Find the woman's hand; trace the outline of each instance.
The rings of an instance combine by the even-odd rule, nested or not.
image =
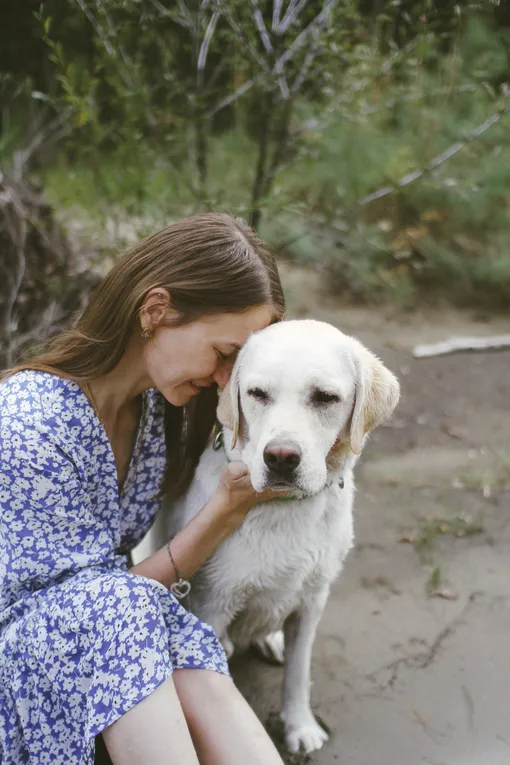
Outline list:
[[[269,490],[257,493],[251,483],[246,465],[241,461],[229,463],[221,474],[218,486],[208,502],[172,540],[172,551],[181,577],[188,580],[210,557],[216,548],[245,518],[249,510],[257,503],[269,500],[285,492]],[[171,563],[166,546],[129,570],[133,573],[155,579],[168,587],[177,580],[174,565]]]
[[[239,517],[239,522],[243,520],[248,511],[255,505],[261,502],[266,501],[286,493],[285,491],[276,491],[271,489],[267,489],[262,492],[256,492],[251,483],[247,466],[242,461],[235,461],[228,464],[222,472],[219,481],[217,492],[220,492],[224,497],[225,509],[228,514],[232,514]]]

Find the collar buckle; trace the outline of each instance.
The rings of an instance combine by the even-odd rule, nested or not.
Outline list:
[[[217,420],[215,426],[214,437],[212,447],[214,451],[218,451],[224,446],[223,435],[223,431],[221,423]]]

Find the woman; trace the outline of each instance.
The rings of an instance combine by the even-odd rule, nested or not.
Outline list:
[[[0,761],[5,765],[22,763],[88,765],[93,761],[94,737],[101,732],[114,765],[180,763],[267,765],[282,762],[264,730],[229,678],[225,655],[211,628],[186,611],[168,590],[173,583],[185,588],[187,580],[256,503],[273,495],[254,493],[242,463],[230,464],[221,477],[216,491],[195,519],[165,547],[129,570],[127,555],[151,525],[163,492],[177,495],[186,490],[214,423],[218,387],[227,383],[237,351],[252,333],[283,317],[284,300],[275,262],[265,245],[252,231],[227,215],[207,214],[182,220],[146,239],[123,255],[96,291],[75,327],[55,338],[42,353],[7,373],[0,384]]]

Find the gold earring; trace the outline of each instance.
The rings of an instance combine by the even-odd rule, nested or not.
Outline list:
[[[152,331],[147,327],[142,329],[142,337],[145,339],[150,339],[152,336]]]

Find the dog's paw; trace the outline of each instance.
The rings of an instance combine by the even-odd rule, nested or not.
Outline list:
[[[285,660],[285,648],[283,631],[280,630],[269,634],[262,638],[253,641],[252,646],[257,653],[263,658],[271,663],[283,664]]]
[[[320,749],[329,738],[325,730],[317,723],[311,711],[304,716],[299,715],[301,719],[295,720],[290,716],[282,716],[285,728],[285,739],[288,749],[293,753],[298,753],[300,750],[307,754]]]

